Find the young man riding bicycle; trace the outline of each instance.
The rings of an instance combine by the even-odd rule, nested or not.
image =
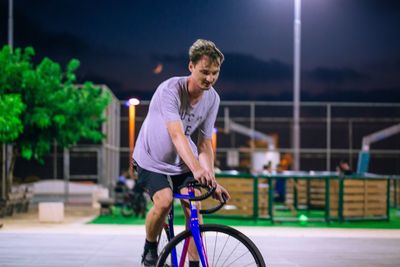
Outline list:
[[[189,48],[189,65],[190,75],[183,77],[174,77],[165,81],[158,87],[151,100],[148,113],[139,133],[132,159],[137,163],[138,182],[150,195],[154,204],[152,208],[148,213],[146,220],[146,238],[142,262],[144,266],[154,266],[157,260],[157,238],[161,231],[167,215],[173,204],[173,193],[183,184],[188,181],[195,180],[203,184],[216,187],[215,197],[221,201],[225,198],[229,200],[229,192],[216,182],[214,171],[214,153],[211,142],[212,132],[218,111],[220,100],[218,95],[213,87],[219,76],[221,64],[225,58],[213,42],[199,39]],[[197,145],[191,140],[191,134],[198,129],[198,136]],[[199,266],[199,261],[192,261],[190,266]],[[189,213],[185,207],[185,218],[189,219]],[[186,208],[187,203],[181,202]]]

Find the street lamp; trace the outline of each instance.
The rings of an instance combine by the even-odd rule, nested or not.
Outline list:
[[[127,104],[129,108],[129,149],[130,155],[128,156],[132,157],[132,155],[134,147],[135,126],[135,106],[141,103],[140,102],[137,98],[132,98],[127,101]]]
[[[218,130],[217,128],[213,128],[212,135],[212,146],[214,154],[215,155],[216,155],[217,141],[217,136]]]

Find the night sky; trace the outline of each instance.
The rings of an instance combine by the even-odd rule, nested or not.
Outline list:
[[[212,0],[141,1],[57,0],[14,0],[14,43],[16,47],[33,46],[37,52],[36,61],[46,56],[65,65],[70,58],[77,58],[82,62],[78,73],[79,79],[108,85],[118,98],[124,99],[134,96],[148,100],[160,82],[172,76],[187,75],[187,50],[198,37],[213,40],[226,56],[219,81],[215,86],[223,100],[292,100],[293,82],[293,0]],[[301,84],[302,100],[337,101],[371,101],[400,102],[400,0],[302,0],[302,71]],[[0,0],[0,46],[7,44],[7,10],[8,0]]]

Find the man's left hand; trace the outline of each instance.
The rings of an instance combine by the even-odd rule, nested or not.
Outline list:
[[[216,199],[222,202],[224,202],[224,200],[228,201],[230,198],[230,196],[227,190],[222,186],[218,184],[217,185],[217,186],[213,196]]]

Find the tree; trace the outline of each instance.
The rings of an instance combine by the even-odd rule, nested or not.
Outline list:
[[[8,95],[0,95],[0,139],[2,143],[8,143],[14,140],[22,133],[23,127],[20,117],[21,113],[25,109],[25,105],[22,103],[21,96],[17,94],[10,94]]]
[[[63,71],[59,64],[45,57],[39,64],[35,65],[32,61],[34,54],[33,48],[17,49],[13,51],[6,45],[0,52],[0,144],[12,144],[13,150],[7,181],[8,192],[12,184],[15,161],[18,155],[29,160],[33,159],[42,162],[45,155],[50,152],[51,146],[55,140],[62,147],[68,147],[83,139],[95,141],[100,141],[105,137],[101,131],[101,125],[105,120],[104,111],[111,98],[110,94],[99,87],[90,82],[85,82],[81,85],[77,84],[75,72],[80,64],[78,60],[72,59]]]

